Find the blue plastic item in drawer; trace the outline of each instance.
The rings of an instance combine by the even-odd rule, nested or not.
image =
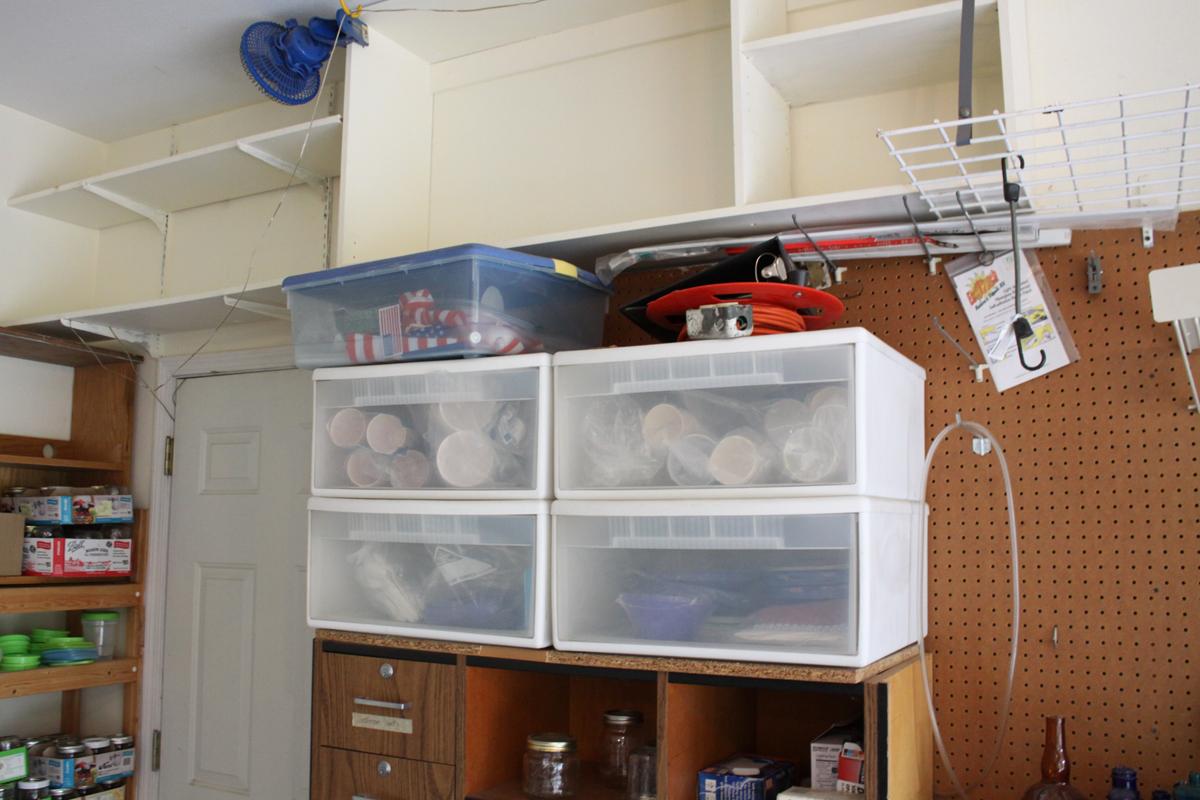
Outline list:
[[[366,363],[497,355],[599,347],[610,293],[595,276],[564,262],[484,245],[470,244],[291,277],[283,281],[291,311],[296,365],[308,368]]]

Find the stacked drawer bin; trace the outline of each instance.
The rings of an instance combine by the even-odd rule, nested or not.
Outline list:
[[[528,647],[549,645],[550,355],[530,354],[500,358],[324,369],[314,372],[313,496],[310,501],[308,621],[314,627]]]
[[[924,591],[917,573],[923,538],[925,508],[917,496],[923,457],[923,370],[860,328],[557,354],[555,358],[555,482],[552,611],[555,646],[562,649],[862,667],[915,641],[924,633]]]

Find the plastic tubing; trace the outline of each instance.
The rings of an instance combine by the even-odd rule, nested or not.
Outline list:
[[[999,756],[1007,732],[1020,642],[1020,587],[1018,537],[1014,502],[1009,469],[1000,443],[990,431],[979,423],[962,420],[961,416],[956,416],[956,421],[946,426],[933,440],[926,456],[920,484],[920,497],[925,500],[931,463],[944,439],[954,430],[963,429],[990,442],[998,460],[1004,482],[1010,537],[1012,587],[1012,626],[1009,665],[1001,709],[1000,723],[993,752],[986,762],[979,778],[979,786],[991,772]],[[952,765],[938,724],[933,702],[932,684],[927,665],[923,634],[918,640],[925,696],[935,743],[943,765],[953,785],[956,795],[966,800],[971,790],[964,787]],[[920,562],[921,586],[927,586],[928,562],[928,517],[926,513],[924,527],[926,535]],[[925,592],[917,592],[918,601],[924,607]]]

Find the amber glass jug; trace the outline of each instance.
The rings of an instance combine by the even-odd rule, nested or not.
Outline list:
[[[1041,770],[1042,780],[1025,791],[1023,800],[1085,800],[1084,795],[1069,783],[1070,765],[1066,750],[1064,718],[1059,716],[1046,717],[1046,731]]]

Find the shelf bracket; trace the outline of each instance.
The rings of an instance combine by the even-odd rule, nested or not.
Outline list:
[[[108,339],[115,338],[120,341],[143,345],[149,348],[152,343],[154,336],[146,332],[77,320],[62,318],[59,322],[66,328],[96,335]]]
[[[287,321],[291,321],[291,314],[287,308],[243,299],[230,295],[226,295],[222,297],[226,307],[235,307],[240,310],[266,317]]]
[[[158,229],[161,235],[165,235],[167,222],[166,212],[154,208],[95,184],[85,181],[80,188],[141,216],[152,222]]]
[[[320,175],[294,162],[287,161],[259,148],[238,140],[236,147],[241,152],[302,181],[316,188],[321,189],[326,185],[326,179]]]

